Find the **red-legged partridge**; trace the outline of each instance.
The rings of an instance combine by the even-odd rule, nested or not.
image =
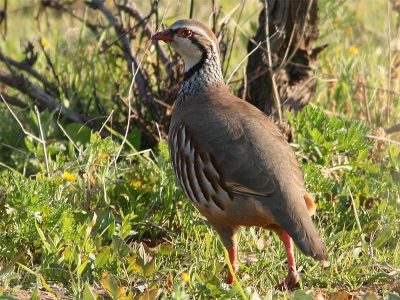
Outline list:
[[[289,287],[299,282],[299,275],[296,269],[292,240],[304,254],[318,260],[327,260],[327,251],[316,230],[310,217],[315,211],[315,206],[312,198],[304,189],[303,175],[298,162],[291,148],[278,129],[270,119],[255,107],[231,94],[224,82],[219,59],[219,47],[216,37],[208,27],[198,21],[187,19],[177,21],[166,30],[155,34],[151,39],[164,41],[179,53],[185,61],[185,73],[173,111],[168,141],[172,164],[177,178],[183,190],[197,208],[214,227],[228,251],[233,270],[237,272],[238,266],[236,259],[237,251],[236,232],[240,226],[258,226],[275,231],[285,245],[288,262],[288,275],[280,287]],[[229,271],[227,281],[233,283],[233,275]]]

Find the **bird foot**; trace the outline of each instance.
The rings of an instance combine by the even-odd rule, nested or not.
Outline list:
[[[232,274],[231,274],[229,270],[228,269],[228,274],[227,278],[226,283],[227,284],[229,285],[233,283],[234,279]]]
[[[291,267],[291,268],[289,271],[287,276],[283,282],[275,286],[275,289],[283,291],[284,290],[293,290],[297,288],[299,288],[299,284],[300,276],[295,268]]]

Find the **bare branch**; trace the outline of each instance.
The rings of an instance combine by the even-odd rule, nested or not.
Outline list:
[[[38,80],[44,84],[46,88],[50,89],[50,90],[58,95],[58,90],[56,86],[47,80],[47,78],[40,74],[35,70],[25,61],[19,62],[12,59],[6,56],[0,51],[0,60],[11,66],[13,66],[28,73]]]
[[[60,111],[61,115],[66,117],[70,120],[77,123],[81,124],[85,124],[92,129],[96,131],[100,130],[101,126],[95,122],[90,121],[81,115],[76,112],[69,110],[58,102],[57,100],[47,93],[31,82],[23,75],[15,75],[6,72],[0,68],[0,82],[4,83],[9,86],[29,96],[37,102],[41,110],[48,108],[51,111]],[[105,129],[99,133],[104,137],[111,134]]]
[[[114,0],[117,7],[127,13],[138,21],[137,25],[142,27],[145,35],[150,39],[154,32],[149,25],[147,21],[148,17],[154,12],[150,12],[149,16],[143,17],[136,5],[132,0],[123,0],[123,4],[118,4],[118,0]],[[159,55],[161,62],[166,66],[168,74],[170,73],[170,61],[166,54],[164,50],[160,45],[160,43],[154,41],[152,42],[156,49]]]
[[[99,32],[99,28],[104,30],[104,26],[99,24],[94,25],[90,23],[84,19],[75,14],[73,10],[68,9],[68,4],[64,3],[60,3],[62,2],[58,0],[41,0],[41,5],[47,8],[64,11],[66,12],[74,18],[85,24],[93,33],[98,34]],[[72,2],[68,3],[72,5]]]
[[[16,98],[9,96],[6,94],[2,94],[2,96],[7,103],[12,105],[15,106],[25,109],[30,108],[28,107],[30,106]]]
[[[386,134],[390,134],[392,133],[399,132],[400,130],[400,123],[398,124],[397,124],[389,128],[385,129]]]
[[[129,71],[132,70],[132,65],[133,63],[135,70],[139,65],[136,59],[132,54],[130,43],[122,26],[118,24],[117,20],[108,8],[107,9],[102,0],[93,0],[91,1],[85,1],[86,4],[93,9],[97,9],[101,11],[105,16],[109,22],[113,25],[115,30],[122,45],[122,48],[126,58]],[[142,97],[147,98],[148,96],[148,92],[150,88],[141,71],[139,70],[135,78],[139,91]]]

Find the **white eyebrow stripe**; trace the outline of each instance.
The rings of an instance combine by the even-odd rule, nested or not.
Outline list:
[[[167,29],[176,30],[182,28],[187,28],[191,30],[195,33],[203,36],[210,40],[208,36],[208,33],[202,28],[195,25],[191,25],[190,28],[185,26],[182,26],[181,24],[177,24],[174,26],[172,26]]]
[[[169,27],[167,28],[174,31],[174,35],[180,29],[186,28],[191,30],[196,34],[201,36],[207,39],[211,44],[214,51],[219,52],[219,47],[216,43],[212,37],[210,37],[210,33],[212,33],[208,28],[204,28],[204,27],[195,23],[188,24],[185,20],[181,21],[178,21],[173,24]]]

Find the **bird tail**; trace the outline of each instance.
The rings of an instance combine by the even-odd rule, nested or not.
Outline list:
[[[315,212],[315,205],[311,205],[312,199],[308,194],[306,194],[300,205],[294,205],[289,208],[287,212],[289,212],[289,218],[283,218],[278,221],[280,226],[287,232],[301,252],[308,256],[312,257],[316,260],[321,261],[328,261],[327,249],[320,237],[316,229],[310,216]],[[304,207],[304,202],[306,203],[306,207]]]
[[[319,261],[328,261],[327,249],[320,237],[311,219],[308,215],[307,218],[301,219],[302,223],[300,228],[294,232],[287,232],[291,237],[293,241],[300,250],[303,253],[307,256],[309,256]]]

